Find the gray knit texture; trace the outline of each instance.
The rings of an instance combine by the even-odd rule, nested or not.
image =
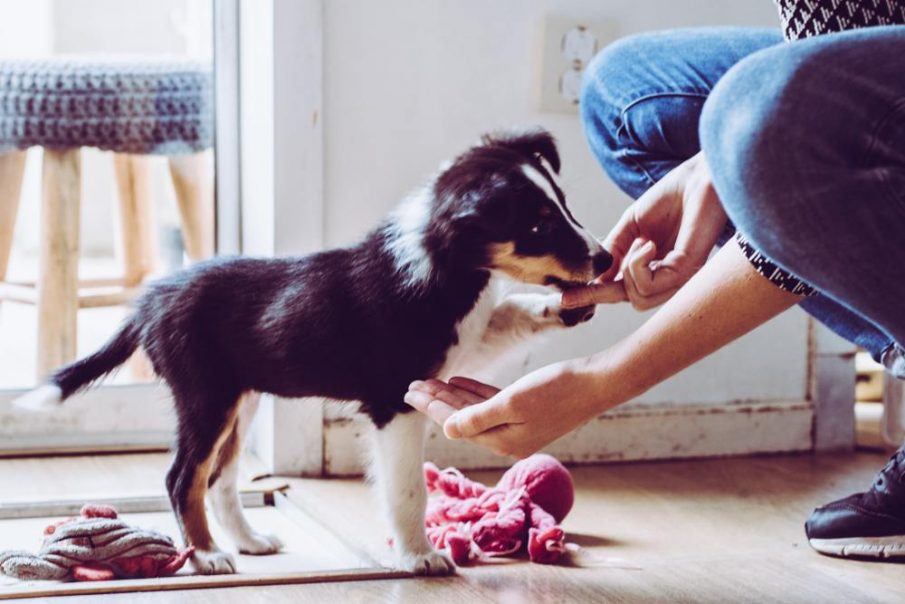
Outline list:
[[[213,127],[212,75],[210,67],[196,62],[157,59],[83,59],[55,58],[44,60],[22,60],[0,61],[0,152],[37,146],[56,148],[91,147],[125,153],[173,155],[197,152],[211,147]]]

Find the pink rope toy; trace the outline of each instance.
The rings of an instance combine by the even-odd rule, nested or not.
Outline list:
[[[81,515],[49,525],[44,530],[44,541],[38,554],[21,551],[0,552],[0,573],[23,580],[53,580],[102,581],[116,578],[157,577],[172,575],[180,569],[193,552],[193,548],[178,549],[170,537],[154,531],[130,526],[118,518],[116,509],[108,505],[85,505],[81,510]]]
[[[437,549],[446,550],[457,564],[461,565],[485,557],[504,556],[527,551],[530,561],[546,564],[557,562],[566,551],[565,534],[559,524],[571,509],[574,501],[574,487],[568,470],[555,458],[544,454],[537,454],[518,462],[503,475],[497,485],[492,487],[470,480],[455,468],[440,469],[429,461],[423,465],[428,492],[441,494],[429,500],[425,520],[428,538]]]

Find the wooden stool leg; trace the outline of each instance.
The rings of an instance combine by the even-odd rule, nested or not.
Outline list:
[[[58,150],[45,149],[43,163],[43,196],[41,212],[41,233],[40,270],[38,278],[38,377],[42,378],[61,365],[75,359],[78,303],[78,271],[80,208],[80,149]]]
[[[214,252],[214,207],[212,158],[208,152],[196,153],[198,154],[169,157],[169,165],[181,217],[183,240],[187,256],[193,261],[201,260],[212,256]]]
[[[148,158],[137,155],[115,154],[113,159],[118,188],[119,212],[119,232],[118,243],[121,250],[125,271],[126,287],[135,287],[154,271],[156,265],[157,251],[156,223],[154,217],[154,208],[151,196],[150,175]]]
[[[0,155],[0,281],[5,280],[7,273],[19,203],[26,158],[26,151],[13,151]]]
[[[125,282],[127,287],[136,287],[157,269],[158,243],[154,207],[151,191],[149,158],[138,155],[115,154],[113,158],[118,189],[119,209],[119,232],[118,243],[125,268]],[[140,348],[126,364],[132,382],[145,382],[154,379],[154,373],[149,360]]]

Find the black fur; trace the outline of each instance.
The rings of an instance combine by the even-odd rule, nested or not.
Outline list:
[[[505,148],[516,152],[523,156],[531,157],[539,156],[547,160],[555,172],[559,173],[561,165],[555,141],[548,131],[539,128],[529,130],[501,132],[486,135],[481,139],[485,147],[492,148],[496,147]]]
[[[89,386],[96,380],[125,363],[139,345],[139,327],[133,318],[124,323],[116,334],[97,351],[91,355],[59,369],[54,373],[50,381],[61,388],[61,396],[64,400],[76,392]]]

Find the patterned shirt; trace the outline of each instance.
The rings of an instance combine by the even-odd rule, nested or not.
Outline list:
[[[774,0],[778,7],[785,39],[792,41],[821,34],[874,26],[905,24],[905,0]],[[811,295],[815,293],[814,288],[779,267],[755,248],[741,233],[736,233],[736,239],[744,254],[758,272],[780,288],[801,295]]]
[[[775,0],[778,7],[784,33],[787,40],[791,41],[831,32],[836,32],[874,26],[905,24],[905,3],[900,0]]]

